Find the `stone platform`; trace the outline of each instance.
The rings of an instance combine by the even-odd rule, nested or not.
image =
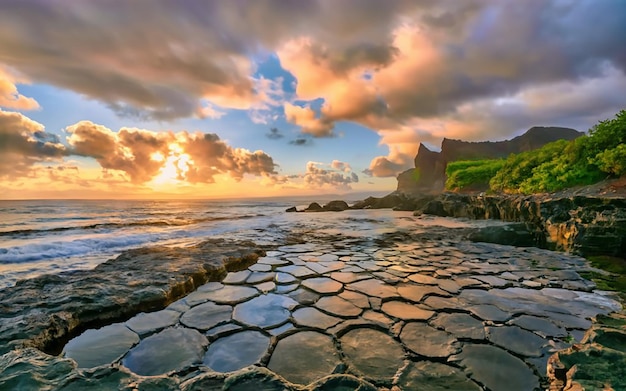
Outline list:
[[[59,368],[57,378],[48,371],[41,374],[52,389],[81,389],[97,386],[119,389],[141,389],[228,390],[416,390],[522,390],[545,389],[546,362],[552,353],[582,339],[594,316],[620,310],[620,305],[575,272],[587,268],[584,259],[532,248],[520,248],[453,240],[390,238],[376,243],[351,238],[277,247],[245,270],[228,273],[222,282],[210,282],[160,311],[138,314],[127,321],[84,332],[66,345],[61,358],[44,355],[34,349],[16,350],[3,356],[0,372],[20,378],[20,368],[36,377],[38,368]]]

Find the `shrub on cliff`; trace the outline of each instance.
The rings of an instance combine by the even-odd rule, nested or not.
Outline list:
[[[460,161],[448,163],[446,170],[447,179],[445,185],[447,189],[457,191],[467,189],[485,189],[489,188],[489,181],[502,167],[504,163],[504,159],[496,159],[494,160],[488,159],[486,160]]]

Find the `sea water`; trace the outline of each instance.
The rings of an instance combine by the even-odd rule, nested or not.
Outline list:
[[[209,238],[224,238],[238,240],[251,240],[258,244],[281,244],[284,238],[308,231],[331,235],[376,236],[399,229],[439,224],[447,226],[463,226],[479,224],[449,219],[431,219],[414,217],[411,212],[396,212],[389,210],[352,210],[341,212],[303,213],[286,213],[285,209],[294,205],[303,210],[307,205],[301,200],[281,199],[277,200],[220,201],[210,200],[168,200],[148,201],[126,200],[58,200],[0,201],[0,289],[12,286],[19,280],[50,273],[93,268],[100,263],[115,257],[125,250],[156,245],[175,246],[191,246]]]

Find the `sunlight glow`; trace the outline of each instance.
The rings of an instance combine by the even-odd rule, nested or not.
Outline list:
[[[176,143],[169,144],[169,154],[166,158],[161,152],[156,152],[151,155],[152,160],[163,163],[158,175],[153,178],[151,182],[152,184],[160,187],[170,185],[174,185],[179,184],[186,179],[186,174],[194,163],[190,156],[182,151],[184,150]]]

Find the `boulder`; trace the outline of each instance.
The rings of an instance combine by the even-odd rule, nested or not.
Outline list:
[[[349,209],[349,206],[345,201],[341,200],[334,200],[324,205],[323,210],[326,211],[343,211]]]
[[[285,212],[289,212],[287,213],[294,212],[298,212],[297,208],[294,206],[295,207],[290,207],[285,210]]]
[[[305,210],[305,212],[319,212],[323,211],[323,208],[316,202],[312,202]]]

